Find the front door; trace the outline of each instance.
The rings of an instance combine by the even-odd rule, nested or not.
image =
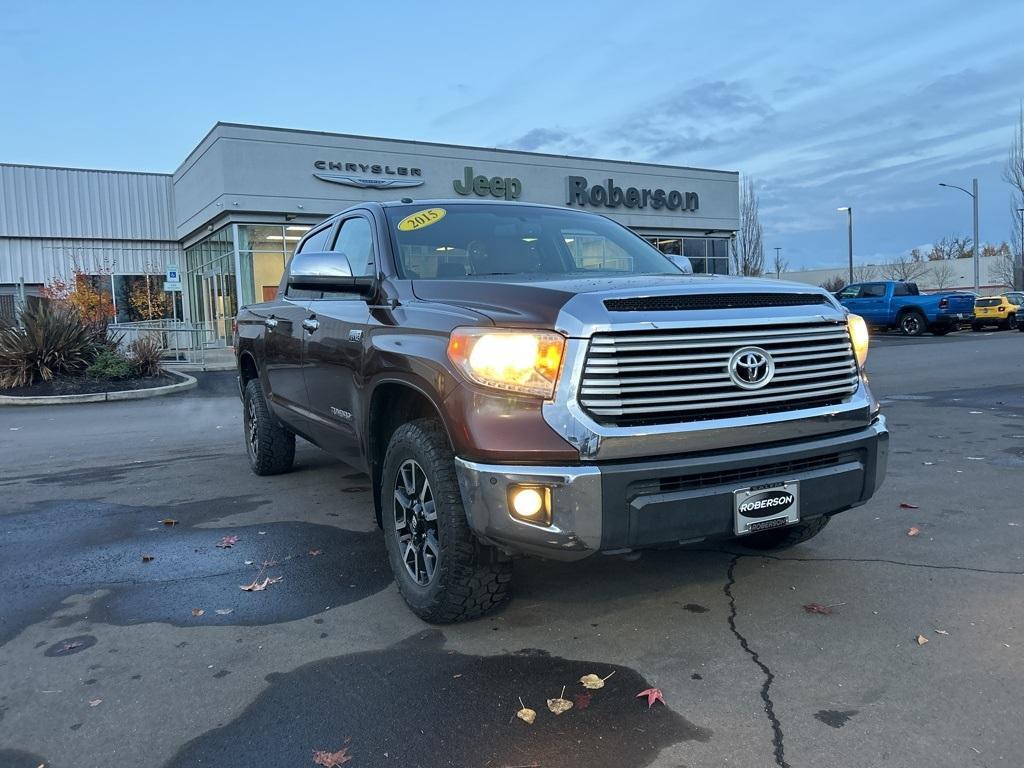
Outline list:
[[[310,330],[307,334],[304,367],[310,410],[314,418],[313,437],[319,446],[345,461],[357,466],[362,462],[358,431],[366,419],[361,407],[360,392],[365,333],[369,322],[369,306],[364,298],[354,294],[326,293],[322,297],[309,302]],[[348,259],[354,276],[373,274],[377,271],[371,221],[362,215],[356,215],[342,221],[332,251],[342,254]]]
[[[218,271],[204,272],[201,277],[201,297],[203,308],[203,316],[206,321],[206,329],[205,340],[206,346],[217,347],[230,346],[234,342],[230,323],[237,313],[237,304],[234,275]]]

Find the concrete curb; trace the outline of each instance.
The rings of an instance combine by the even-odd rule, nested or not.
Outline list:
[[[27,397],[0,395],[0,405],[21,406],[65,405],[73,404],[137,400],[153,398],[193,389],[197,386],[197,379],[179,371],[165,369],[166,373],[181,378],[179,383],[144,389],[70,395],[62,395]]]

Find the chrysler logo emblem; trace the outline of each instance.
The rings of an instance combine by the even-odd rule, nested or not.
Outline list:
[[[773,377],[775,370],[774,362],[769,353],[758,347],[745,347],[736,351],[732,356],[729,362],[728,368],[731,380],[740,388],[748,390],[760,389],[768,384]]]

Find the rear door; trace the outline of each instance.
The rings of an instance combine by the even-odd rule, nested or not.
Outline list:
[[[312,329],[307,332],[304,372],[310,407],[314,420],[314,439],[320,447],[356,466],[361,462],[358,425],[364,422],[360,407],[361,372],[366,331],[369,321],[369,306],[364,297],[354,294],[324,292],[323,296],[309,302],[309,316]],[[379,274],[378,261],[371,220],[368,213],[357,212],[342,220],[330,250],[348,258],[354,276]]]
[[[308,306],[313,296],[320,293],[287,289],[288,271],[286,268],[277,299],[267,307],[264,319],[264,369],[269,399],[273,402],[277,416],[300,432],[306,433],[308,425],[308,399],[303,367],[305,335],[303,324],[309,317]],[[332,224],[312,232],[299,246],[300,251],[324,250],[334,230]]]

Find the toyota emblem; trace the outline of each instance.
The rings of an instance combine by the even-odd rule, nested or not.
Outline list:
[[[742,389],[751,390],[759,389],[765,386],[772,380],[775,370],[774,361],[768,352],[758,347],[745,347],[736,351],[732,356],[729,362],[728,369],[732,382]]]

